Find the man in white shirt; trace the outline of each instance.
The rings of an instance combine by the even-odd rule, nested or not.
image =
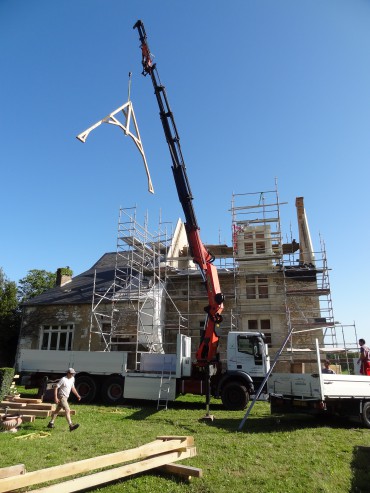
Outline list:
[[[69,425],[70,431],[73,431],[79,427],[79,424],[73,424],[71,420],[69,404],[68,405],[68,400],[71,390],[78,400],[82,400],[76,389],[74,385],[75,381],[74,376],[76,372],[73,368],[69,368],[65,377],[62,377],[55,387],[54,392],[54,400],[57,405],[56,410],[52,414],[51,420],[48,425],[48,428],[54,428],[54,422],[60,410],[63,409],[65,410],[65,416]]]

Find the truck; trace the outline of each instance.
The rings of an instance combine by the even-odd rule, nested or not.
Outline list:
[[[326,374],[321,371],[318,343],[316,342],[317,359],[318,367],[316,372],[310,374],[282,373],[272,373],[268,379],[267,386],[272,414],[309,414],[317,416],[339,416],[360,419],[365,427],[370,428],[370,376],[343,374]]]
[[[128,353],[121,351],[60,351],[25,349],[19,351],[16,367],[21,376],[22,384],[29,388],[39,388],[42,395],[45,391],[47,386],[63,376],[68,368],[73,367],[76,371],[75,386],[81,397],[81,402],[89,403],[100,397],[106,404],[116,404],[128,399],[157,401],[159,405],[165,405],[180,395],[189,394],[206,395],[206,384],[203,372],[198,371],[191,358],[191,338],[182,334],[177,334],[176,353],[141,353],[140,370],[131,370],[127,368]],[[231,410],[240,410],[246,407],[255,385],[259,385],[268,369],[269,361],[268,351],[261,333],[230,331],[227,338],[227,367],[223,369],[220,361],[211,379],[210,392],[213,397],[221,399],[225,408]]]

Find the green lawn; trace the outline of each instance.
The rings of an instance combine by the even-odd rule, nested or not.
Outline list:
[[[313,492],[341,493],[370,491],[369,452],[366,446],[370,447],[370,430],[362,428],[359,424],[341,420],[320,421],[310,416],[278,417],[270,415],[268,403],[261,402],[256,404],[241,433],[236,431],[245,412],[224,411],[217,402],[212,402],[211,411],[215,418],[213,422],[202,422],[198,420],[205,415],[203,398],[188,397],[171,404],[167,411],[157,411],[155,405],[150,406],[138,404],[119,407],[110,407],[99,405],[72,405],[77,412],[74,422],[80,422],[80,429],[70,433],[65,418],[57,418],[55,430],[47,430],[47,419],[39,418],[33,423],[24,423],[18,433],[0,433],[0,467],[23,463],[29,471],[136,447],[153,440],[160,435],[194,435],[198,456],[183,462],[203,469],[203,477],[187,482],[176,477],[151,472],[94,490],[106,493],[120,492],[171,493],[181,492],[202,493],[241,492],[266,493]],[[49,436],[38,438],[37,432],[51,431]],[[21,439],[17,437],[35,432],[34,438]]]

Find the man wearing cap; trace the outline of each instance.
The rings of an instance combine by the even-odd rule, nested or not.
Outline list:
[[[69,425],[70,431],[73,431],[79,427],[79,424],[73,424],[71,420],[69,404],[68,405],[68,400],[71,390],[78,400],[82,400],[76,389],[74,385],[75,381],[74,376],[76,372],[73,368],[69,368],[67,372],[66,376],[62,377],[55,387],[54,392],[54,400],[57,405],[56,410],[52,413],[51,420],[48,424],[48,428],[54,428],[54,422],[60,410],[63,409],[65,410],[65,416]]]

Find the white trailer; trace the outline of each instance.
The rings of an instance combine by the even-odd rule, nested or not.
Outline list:
[[[317,344],[318,372],[311,374],[273,374],[268,378],[267,388],[270,398],[271,412],[280,414],[289,413],[302,413],[318,415],[335,415],[360,418],[365,427],[370,428],[370,376],[333,374],[326,374],[321,372],[319,352]]]

